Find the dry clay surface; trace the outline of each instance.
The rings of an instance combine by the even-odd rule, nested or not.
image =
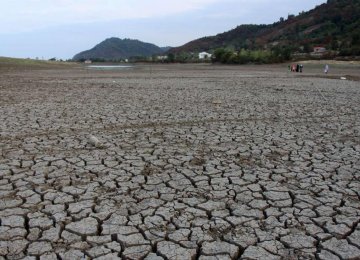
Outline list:
[[[360,259],[360,119],[360,83],[355,81],[318,77],[310,72],[301,75],[280,69],[263,67],[230,67],[177,65],[163,66],[158,65],[108,71],[79,68],[60,70],[13,71],[0,73],[0,259],[193,259]],[[90,136],[97,138],[102,145],[92,145]]]

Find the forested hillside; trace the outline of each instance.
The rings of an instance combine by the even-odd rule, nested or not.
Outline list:
[[[241,52],[246,56],[253,55],[257,56],[261,55],[266,56],[270,59],[277,59],[281,60],[286,59],[293,53],[309,53],[313,51],[313,47],[318,46],[323,46],[334,55],[343,56],[360,55],[360,0],[328,0],[327,3],[320,5],[309,11],[301,13],[297,15],[290,15],[285,18],[281,17],[278,21],[268,25],[241,25],[234,29],[214,36],[201,38],[190,42],[182,46],[170,50],[169,52],[176,55],[184,55],[188,53],[203,51],[209,51],[214,53],[216,49],[218,54],[225,55],[225,60],[238,59],[240,55],[234,55],[230,53]]]

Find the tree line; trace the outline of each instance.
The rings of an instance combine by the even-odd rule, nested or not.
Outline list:
[[[218,62],[226,64],[243,64],[252,63],[261,64],[278,63],[290,60],[292,51],[290,47],[277,47],[270,50],[250,50],[242,49],[238,51],[230,50],[232,49],[220,48],[216,49],[212,58],[212,62]]]

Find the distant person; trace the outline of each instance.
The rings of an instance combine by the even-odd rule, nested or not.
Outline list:
[[[300,73],[304,72],[303,71],[303,65],[301,63],[299,69],[300,69]]]
[[[296,71],[296,67],[294,63],[292,66],[292,72],[295,72]]]
[[[288,65],[288,71],[291,71],[291,67],[292,66]]]
[[[300,67],[298,63],[296,66],[296,72],[299,72]]]
[[[329,66],[330,65],[326,64],[324,69],[324,73],[327,74],[329,71]]]

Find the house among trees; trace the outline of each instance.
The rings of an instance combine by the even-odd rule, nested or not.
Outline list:
[[[212,54],[205,52],[200,52],[198,56],[200,60],[209,59],[212,57]]]
[[[313,52],[312,52],[309,54],[313,57],[318,57],[316,58],[322,57],[328,54],[328,52],[325,47],[321,46],[316,46],[314,47],[313,48]]]
[[[313,52],[316,53],[322,53],[326,52],[326,48],[322,46],[316,46],[313,48]]]
[[[156,59],[156,60],[160,61],[164,61],[168,59],[168,56],[166,55],[159,55],[161,56],[157,56]]]
[[[91,64],[93,62],[89,59],[88,59],[83,62],[86,64]]]

